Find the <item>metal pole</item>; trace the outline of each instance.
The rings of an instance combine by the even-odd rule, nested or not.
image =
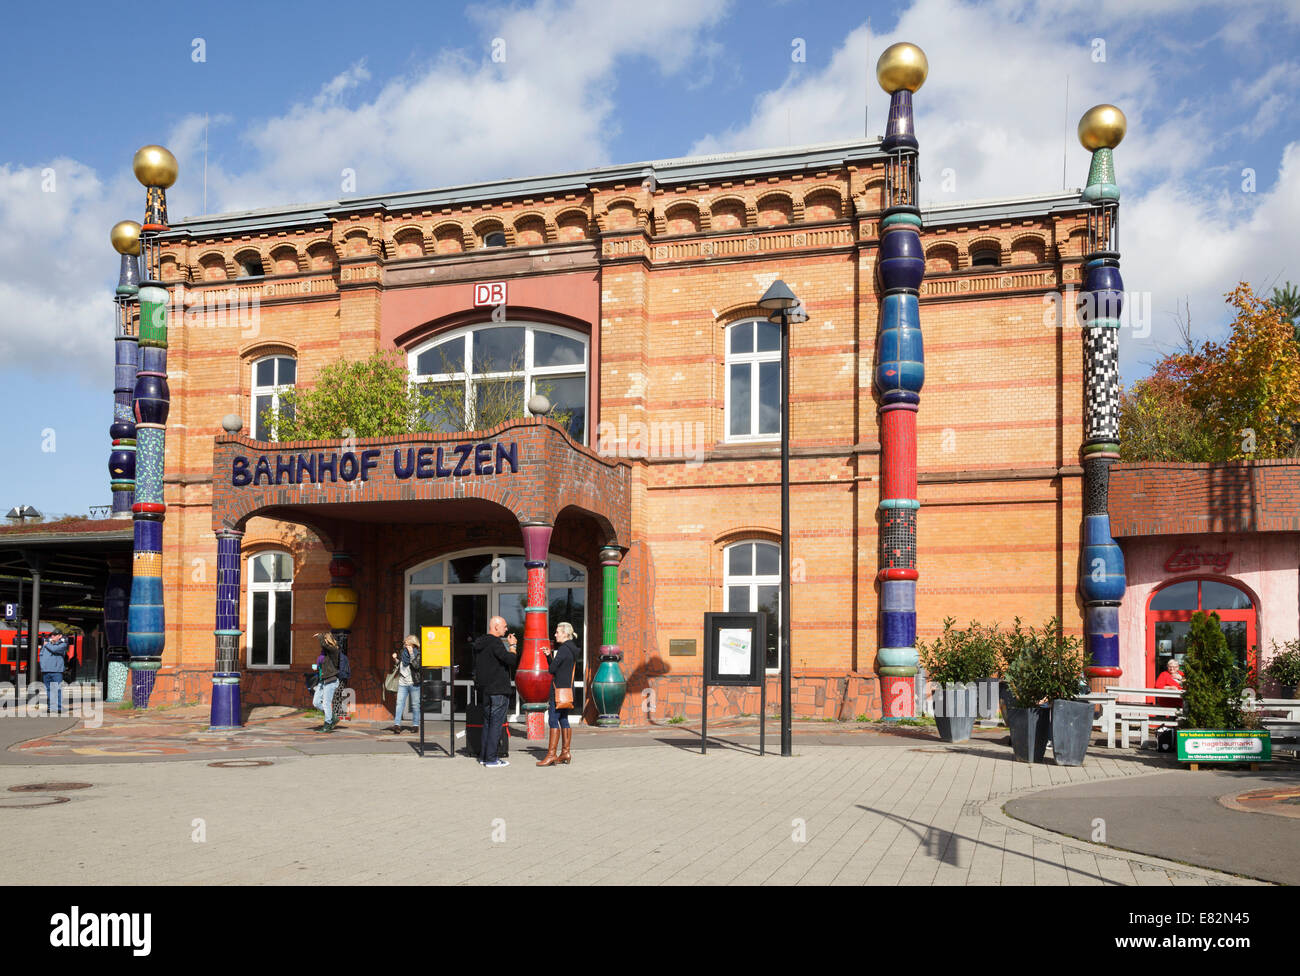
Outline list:
[[[790,426],[789,391],[789,318],[787,310],[781,309],[781,316],[781,533],[780,624],[780,638],[782,705],[780,739],[782,757],[792,756],[792,730],[790,636],[791,607],[790,588],[790,551],[791,547],[789,491],[790,480],[789,465],[789,430]]]
[[[40,617],[40,570],[33,567],[32,572],[33,587],[32,606],[29,622],[29,654],[28,677],[29,682],[35,682],[37,673],[37,653],[38,633]]]

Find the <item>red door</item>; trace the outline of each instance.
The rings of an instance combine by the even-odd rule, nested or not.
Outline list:
[[[1181,662],[1184,653],[1192,615],[1199,610],[1217,613],[1230,650],[1252,675],[1257,665],[1257,609],[1247,591],[1222,577],[1205,577],[1179,580],[1166,584],[1151,595],[1146,615],[1147,649],[1146,658],[1146,687],[1153,687],[1157,675],[1163,671],[1170,656],[1177,656]]]

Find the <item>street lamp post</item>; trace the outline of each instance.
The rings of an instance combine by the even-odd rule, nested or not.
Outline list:
[[[792,610],[790,591],[790,551],[791,545],[789,491],[789,324],[807,319],[799,300],[785,282],[779,279],[772,283],[758,302],[758,306],[771,313],[768,320],[781,327],[781,560],[779,605],[780,629],[781,711],[780,740],[782,757],[792,756],[791,620]]]

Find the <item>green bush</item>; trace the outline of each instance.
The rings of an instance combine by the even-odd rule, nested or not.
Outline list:
[[[1284,643],[1280,648],[1276,641],[1271,642],[1273,653],[1268,664],[1263,670],[1263,676],[1272,683],[1280,687],[1295,687],[1300,684],[1300,640],[1293,640]]]
[[[1073,700],[1085,685],[1086,653],[1079,637],[1064,635],[1062,625],[1058,618],[1052,617],[1041,628],[1023,628],[1018,617],[1013,631],[1006,635],[1003,650],[1004,667],[1003,676],[1016,707],[1025,708],[1060,699]]]
[[[1228,648],[1225,636],[1220,627],[1218,614],[1198,611],[1191,619],[1184,661],[1184,697],[1191,727],[1201,729],[1238,729],[1243,727],[1241,696],[1245,683],[1245,675]]]
[[[965,683],[985,680],[997,671],[999,664],[999,645],[996,627],[988,627],[972,621],[967,629],[954,630],[955,618],[945,618],[943,633],[931,643],[918,642],[918,648],[928,681],[936,683]]]

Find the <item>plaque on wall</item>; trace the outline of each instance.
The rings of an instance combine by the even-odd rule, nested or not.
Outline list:
[[[695,639],[670,639],[669,644],[669,652],[670,656],[695,656],[697,653],[697,643]]]

